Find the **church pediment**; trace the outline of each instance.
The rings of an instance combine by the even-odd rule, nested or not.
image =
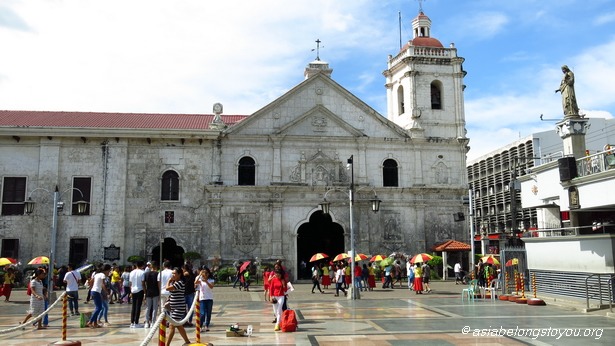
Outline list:
[[[375,137],[398,138],[408,137],[407,132],[384,117],[330,78],[320,74],[299,84],[288,92],[239,123],[225,131],[228,135],[280,135],[303,136],[352,137]]]
[[[323,135],[330,136],[366,136],[363,132],[355,128],[334,114],[324,106],[317,105],[294,120],[290,122],[274,133],[277,135],[294,135],[307,136],[314,135],[319,136]]]

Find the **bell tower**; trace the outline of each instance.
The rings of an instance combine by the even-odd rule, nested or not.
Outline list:
[[[421,7],[419,14],[412,20],[413,38],[407,42],[395,56],[389,54],[387,69],[383,73],[386,79],[387,99],[387,118],[409,131],[412,138],[421,138],[425,137],[449,139],[453,138],[467,145],[465,125],[464,104],[464,87],[463,79],[466,74],[462,65],[464,58],[458,56],[453,43],[446,49],[437,38],[431,37],[431,19],[424,14]]]

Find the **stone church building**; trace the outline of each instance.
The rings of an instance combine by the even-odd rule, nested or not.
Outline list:
[[[55,255],[57,265],[118,257],[117,263],[125,263],[130,255],[159,260],[162,244],[162,256],[180,264],[182,252],[199,252],[204,260],[216,258],[226,262],[245,259],[282,259],[294,272],[316,252],[324,252],[332,256],[350,249],[349,185],[354,181],[353,225],[356,251],[367,254],[414,253],[429,251],[437,242],[452,239],[468,242],[466,222],[455,222],[466,209],[461,200],[467,195],[466,156],[469,141],[465,129],[462,61],[453,45],[447,48],[430,35],[431,21],[421,12],[412,22],[414,37],[394,56],[389,56],[384,76],[388,103],[385,117],[330,78],[333,72],[327,63],[317,59],[306,66],[303,81],[271,103],[249,115],[224,115],[222,104],[214,104],[213,114],[150,114],[0,110],[0,169],[2,204],[0,220],[1,256],[17,257],[24,263],[36,256],[49,255],[53,229],[53,192],[57,187],[63,206],[57,216]],[[382,200],[379,212],[372,212],[370,198]],[[326,198],[330,205],[330,214],[323,214],[319,205]],[[87,201],[85,212],[78,213],[77,201]],[[27,199],[35,202],[33,212],[26,214]],[[346,169],[352,157],[352,170]]]

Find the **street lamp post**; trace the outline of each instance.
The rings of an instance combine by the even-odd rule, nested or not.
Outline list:
[[[354,181],[354,176],[353,155],[347,160],[347,167],[350,171],[351,180],[348,193],[349,201],[349,217],[350,239],[350,249],[349,254],[351,261],[351,277],[350,294],[348,299],[354,300],[356,299],[360,299],[360,293],[354,288],[355,282],[354,268],[355,266],[355,254],[354,231],[354,220],[353,222],[354,214],[353,208],[354,202],[354,194],[355,190]],[[326,197],[328,193],[333,190],[328,190],[325,194],[323,198],[324,201],[319,204],[323,213],[325,214],[329,214],[330,208],[330,202],[327,202]],[[372,203],[372,210],[375,212],[379,211],[380,201],[374,191],[374,198],[370,200]]]
[[[53,193],[52,218],[52,223],[50,245],[49,260],[48,285],[48,294],[50,298],[52,296],[54,284],[53,281],[53,276],[57,237],[57,228],[58,220],[57,215],[63,208],[63,202],[60,202],[60,198],[63,193],[74,190],[78,191],[81,195],[82,200],[76,202],[78,214],[83,214],[87,207],[88,202],[84,201],[82,191],[76,188],[70,188],[61,193],[59,191],[57,185]],[[24,202],[26,214],[30,215],[34,210],[35,203],[31,198],[32,194],[38,190],[42,190],[51,193],[49,190],[42,188],[35,188],[29,195],[28,200]]]

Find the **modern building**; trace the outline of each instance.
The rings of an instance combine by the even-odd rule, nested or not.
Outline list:
[[[316,251],[334,255],[352,249],[351,236],[354,232],[355,250],[369,254],[399,252],[418,253],[448,239],[468,242],[467,226],[453,218],[465,210],[461,200],[467,195],[466,162],[467,144],[463,99],[463,61],[453,46],[446,48],[430,35],[431,21],[421,12],[413,21],[414,37],[395,56],[390,56],[384,73],[389,107],[386,118],[333,80],[330,65],[319,59],[310,63],[304,71],[304,80],[272,102],[249,115],[225,115],[221,104],[214,104],[213,114],[147,114],[0,110],[0,168],[2,204],[0,219],[1,255],[27,259],[47,254],[54,248],[57,264],[107,259],[124,263],[132,254],[159,260],[160,255],[177,263],[184,252],[197,252],[207,259],[230,261],[241,259],[285,259],[287,267],[296,272]],[[379,212],[371,212],[373,198],[382,200]],[[326,198],[331,212],[325,215],[319,206]],[[88,203],[83,214],[76,207],[81,200]],[[53,199],[55,189],[63,208],[57,208]],[[354,204],[349,210],[351,182]],[[30,198],[35,204],[31,215],[28,211]]]
[[[522,207],[521,190],[517,178],[524,175],[531,175],[533,168],[550,162],[555,162],[564,156],[564,145],[561,138],[555,130],[540,132],[525,137],[478,158],[468,162],[467,173],[472,196],[472,221],[475,232],[476,249],[480,249],[480,253],[499,253],[502,244],[509,240],[513,230],[525,231],[539,229],[560,227],[559,220],[538,217],[539,210],[532,207]],[[602,152],[607,144],[615,144],[615,119],[589,118],[586,139],[588,154]]]

